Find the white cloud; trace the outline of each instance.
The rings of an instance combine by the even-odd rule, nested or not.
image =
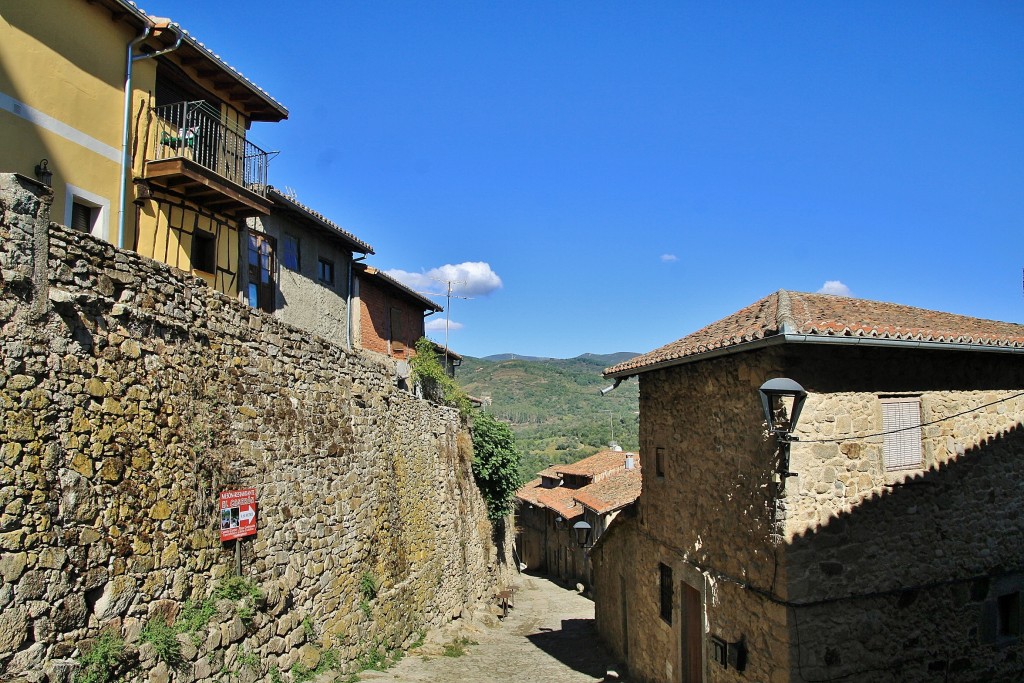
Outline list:
[[[851,291],[848,286],[838,280],[825,281],[824,285],[819,289],[817,293],[845,296],[851,296]]]
[[[442,316],[441,318],[431,317],[425,324],[426,331],[433,332],[443,332],[445,329],[445,320]],[[448,325],[448,331],[454,331],[464,328],[463,324],[455,321],[450,321]]]
[[[662,262],[674,262],[678,261],[678,257],[674,254],[665,253],[667,254],[662,254],[660,258]]]
[[[452,294],[463,296],[484,296],[490,294],[503,286],[501,279],[486,262],[465,262],[460,264],[447,264],[422,273],[413,273],[397,269],[386,271],[388,275],[419,292],[430,292],[447,295],[447,282],[452,282]]]

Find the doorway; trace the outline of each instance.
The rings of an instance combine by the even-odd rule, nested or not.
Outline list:
[[[703,616],[701,592],[686,583],[680,583],[680,603],[681,617],[680,622],[681,658],[680,667],[682,683],[703,683]]]

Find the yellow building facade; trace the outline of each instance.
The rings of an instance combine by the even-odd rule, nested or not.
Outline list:
[[[0,169],[42,179],[46,170],[54,193],[54,219],[118,245],[200,276],[218,291],[238,295],[242,231],[246,217],[270,213],[271,202],[265,198],[268,155],[246,139],[246,132],[253,121],[281,121],[288,110],[168,20],[149,16],[123,0],[49,0],[44,3],[0,0]]]

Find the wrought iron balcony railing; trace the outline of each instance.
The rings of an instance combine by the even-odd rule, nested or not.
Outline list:
[[[203,101],[181,102],[155,107],[153,152],[147,159],[154,161],[176,158],[186,158],[234,183],[265,197],[269,156],[266,152],[247,140],[243,135],[221,121],[218,113]]]

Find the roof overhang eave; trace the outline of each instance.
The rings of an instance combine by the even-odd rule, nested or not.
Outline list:
[[[783,333],[684,357],[667,360],[639,368],[626,369],[612,373],[606,373],[604,377],[624,380],[644,373],[676,366],[785,343],[883,347],[891,348],[1024,354],[1024,347],[922,340],[897,339],[873,337],[860,337]]]

